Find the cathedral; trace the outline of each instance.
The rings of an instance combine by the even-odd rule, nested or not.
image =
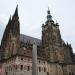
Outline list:
[[[37,67],[38,75],[75,75],[75,54],[73,52],[73,48],[72,50],[71,44],[67,43],[65,43],[61,36],[59,26],[59,24],[54,22],[51,15],[50,11],[48,8],[47,15],[47,19],[45,23],[43,24],[42,25],[42,35],[41,39],[36,38],[22,34],[20,34],[20,25],[18,11],[18,6],[17,6],[15,11],[12,17],[9,18],[8,24],[7,24],[1,41],[0,50],[0,75],[32,75],[32,52],[34,43],[36,43],[37,47]]]

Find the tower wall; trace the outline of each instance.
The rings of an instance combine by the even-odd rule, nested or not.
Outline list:
[[[8,23],[5,29],[3,37],[1,43],[1,49],[0,53],[1,55],[1,59],[6,59],[10,57],[11,57],[11,56],[16,54],[18,49],[19,49],[20,45],[20,27],[18,13],[18,8],[17,6],[14,14],[11,20],[11,16]]]

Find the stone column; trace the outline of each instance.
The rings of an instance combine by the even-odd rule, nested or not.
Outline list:
[[[38,75],[37,62],[37,45],[35,44],[33,44],[32,57],[32,75]]]

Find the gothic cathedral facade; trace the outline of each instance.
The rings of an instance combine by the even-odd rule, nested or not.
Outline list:
[[[73,52],[73,48],[72,50],[71,44],[65,43],[62,38],[60,33],[59,24],[54,22],[51,15],[50,11],[48,8],[47,15],[47,19],[45,23],[46,24],[42,24],[42,39],[39,39],[22,34],[20,34],[20,25],[18,13],[18,7],[17,5],[15,12],[13,16],[11,17],[10,18],[7,25],[6,26],[1,43],[0,50],[0,75],[32,75],[32,51],[34,42],[34,40],[37,46],[37,61],[38,75],[75,75],[75,54]]]

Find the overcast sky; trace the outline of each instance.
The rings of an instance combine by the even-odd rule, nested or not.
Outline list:
[[[17,4],[19,5],[19,13],[20,25],[21,33],[24,34],[38,38],[41,38],[41,27],[43,23],[45,23],[47,14],[48,6],[49,8],[54,21],[56,22],[57,19],[57,23],[58,21],[60,27],[61,35],[64,41],[67,42],[68,40],[69,44],[70,42],[72,46],[75,53],[75,38],[74,40],[75,36],[75,0],[0,0],[0,40],[1,40],[4,30],[10,16],[11,14],[12,16],[14,12]]]

